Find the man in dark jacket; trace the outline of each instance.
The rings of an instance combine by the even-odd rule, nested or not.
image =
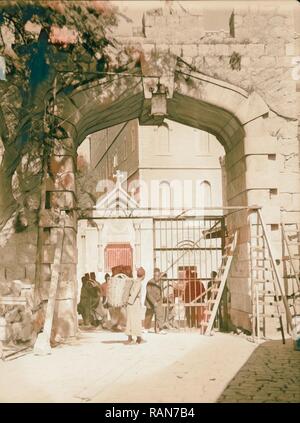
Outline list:
[[[154,277],[147,283],[145,303],[146,309],[145,319],[144,323],[145,331],[147,331],[151,328],[151,324],[153,316],[155,314],[157,328],[159,333],[163,334],[167,333],[163,329],[164,321],[163,298],[162,286],[161,279],[161,274],[160,269],[156,268],[154,270]]]
[[[82,280],[82,285],[80,297],[80,301],[77,307],[77,309],[78,313],[82,315],[83,320],[83,324],[86,326],[90,324],[91,322],[91,305],[90,294],[90,290],[88,282],[88,277],[87,279],[86,275],[81,278]]]

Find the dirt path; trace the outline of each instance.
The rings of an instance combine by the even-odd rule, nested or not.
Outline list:
[[[227,334],[217,334],[208,338],[198,334],[172,333],[165,335],[146,334],[146,344],[124,346],[124,335],[105,332],[81,333],[80,338],[71,344],[54,349],[52,355],[43,357],[28,355],[11,362],[0,362],[0,402],[143,402],[215,402],[226,386],[251,355],[256,346],[243,338]]]

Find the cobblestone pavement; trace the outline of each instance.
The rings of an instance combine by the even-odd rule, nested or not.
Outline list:
[[[227,403],[230,402],[260,402],[274,403],[281,402],[300,403],[300,352],[293,349],[292,341],[289,339],[285,345],[280,341],[268,341],[262,344],[256,349],[248,360],[228,385],[219,398],[217,402]]]

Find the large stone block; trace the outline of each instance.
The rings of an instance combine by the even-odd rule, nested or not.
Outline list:
[[[244,177],[244,175],[246,171],[246,164],[245,157],[243,157],[243,158],[233,164],[231,167],[227,168],[226,167],[226,171],[227,183],[229,183],[233,180],[238,177]]]
[[[65,242],[64,245],[62,256],[62,263],[65,264],[76,264],[78,260],[77,253],[77,247],[76,242]]]
[[[227,184],[227,198],[230,199],[236,196],[240,193],[244,191],[245,191],[246,187],[245,178],[243,177],[236,177],[233,181],[232,180],[228,186]]]
[[[6,266],[0,265],[0,283],[5,281],[6,280],[5,267]]]
[[[198,55],[198,48],[197,44],[193,45],[182,45],[182,52],[183,56],[187,57],[196,56]]]
[[[299,193],[300,185],[300,177],[299,173],[290,173],[286,172],[280,174],[279,183],[279,188],[281,192],[294,193]]]
[[[57,139],[53,141],[53,154],[57,156],[66,156],[70,155],[75,157],[76,152],[76,148],[74,144],[74,141],[70,138],[66,138],[68,139],[58,140]]]
[[[65,300],[72,299],[77,302],[77,290],[75,286],[76,282],[77,281],[72,280],[68,281],[60,282],[58,288],[57,292],[56,299],[61,300]]]
[[[271,206],[276,206],[280,205],[280,198],[276,189],[276,191],[272,191],[272,189],[267,188],[265,189],[249,189],[247,192],[248,203],[249,205],[253,205],[262,206],[262,205],[267,204]]]
[[[11,338],[11,325],[6,323],[5,319],[1,318],[0,319],[0,343],[1,341],[8,342]]]
[[[245,159],[246,162],[247,172],[254,172],[252,173],[259,172],[264,172],[273,174],[276,178],[278,171],[277,156],[275,155],[248,155]],[[270,160],[271,157],[274,160]]]
[[[42,247],[42,263],[45,264],[52,264],[54,261],[55,249],[55,245],[47,245]]]
[[[228,279],[228,285],[230,292],[236,293],[240,293],[247,296],[250,295],[251,291],[251,278],[247,277],[245,278],[239,277],[235,277],[235,276],[230,274],[229,278]]]
[[[25,277],[26,281],[31,282],[29,283],[34,283],[35,281],[36,264],[34,263],[28,263],[30,264],[25,264]]]
[[[265,223],[272,224],[276,224],[280,222],[280,207],[278,206],[271,206],[267,204],[264,204],[261,210],[262,215],[265,222]]]
[[[7,264],[8,265],[12,264],[16,262],[17,252],[17,243],[15,238],[5,245],[5,247],[0,247],[0,251],[1,263],[3,265]]]
[[[252,309],[251,304],[251,298],[250,294],[246,295],[241,293],[242,292],[231,292],[231,306],[235,309],[246,312],[250,314]]]
[[[25,267],[24,265],[20,265],[15,263],[14,265],[10,265],[6,267],[6,278],[8,281],[17,280],[21,280],[25,279],[26,274],[25,273]]]
[[[62,264],[60,268],[60,281],[62,282],[66,282],[74,280],[77,280],[77,271],[76,264]]]
[[[66,191],[61,192],[57,191],[58,192],[51,192],[50,197],[50,201],[51,207],[68,210],[69,209],[74,209],[76,204],[75,199],[74,192],[70,192]]]
[[[243,142],[240,142],[234,146],[226,155],[225,157],[225,161],[226,169],[228,169],[232,166],[239,161],[244,158],[245,153],[244,144]]]
[[[60,226],[60,216],[57,210],[47,209],[42,211],[40,220],[39,224],[46,229],[55,228],[56,228]],[[69,211],[68,210],[66,214],[64,217],[64,223],[65,227],[77,228],[77,219],[76,212],[72,210]],[[46,232],[45,234],[46,238],[48,235]]]
[[[278,39],[274,43],[273,39],[272,41],[267,43],[265,47],[265,54],[268,56],[284,56],[285,54],[285,44],[284,40]]]
[[[68,264],[77,263],[77,255],[76,232],[71,228],[64,228],[64,236],[62,254],[62,264]],[[50,228],[50,236],[47,230],[48,237],[45,243],[42,248],[42,263],[54,263],[54,257],[57,243],[57,239],[58,231],[62,229],[59,228]]]
[[[263,171],[249,171],[247,170],[245,177],[246,181],[246,185],[247,189],[274,189],[278,188],[278,173],[274,171],[267,174],[267,170]]]
[[[259,136],[246,136],[245,140],[244,141],[244,148],[245,154],[276,154],[278,150],[277,141],[275,137],[265,136],[267,135],[263,135]]]
[[[47,191],[64,190],[71,191],[75,191],[76,188],[75,175],[73,171],[69,172],[65,172],[62,174],[57,175],[52,178],[48,177],[46,187]]]
[[[20,264],[24,264],[35,263],[37,254],[37,248],[36,244],[28,244],[20,243],[18,244],[17,245],[17,253],[18,261]]]
[[[13,323],[11,326],[11,339],[14,341],[22,341],[24,342],[30,340],[32,335],[33,327],[31,321],[25,321],[27,322],[23,322]]]
[[[238,258],[234,259],[232,263],[232,267],[231,271],[232,276],[242,278],[248,278],[250,275],[250,263],[249,259],[236,259]]]
[[[259,57],[261,58],[265,53],[265,45],[261,43],[256,43],[258,44],[248,44],[246,47],[246,54],[253,57]],[[274,62],[275,64],[275,61]]]
[[[73,156],[53,156],[50,158],[49,169],[49,173],[55,177],[60,176],[61,176],[66,173],[69,173],[74,172],[75,168],[76,169]]]
[[[49,264],[41,264],[41,281],[44,282],[49,282],[51,279],[51,265]]]
[[[232,305],[231,304],[230,311],[230,317],[232,324],[236,326],[237,327],[242,328],[251,332],[252,329],[250,316],[248,312],[237,309]]]

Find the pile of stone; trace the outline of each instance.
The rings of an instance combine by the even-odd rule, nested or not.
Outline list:
[[[33,315],[32,311],[33,307],[33,290],[32,285],[23,283],[24,282],[15,280],[11,282],[0,283],[0,342],[17,344],[29,341],[31,340],[33,332]]]

